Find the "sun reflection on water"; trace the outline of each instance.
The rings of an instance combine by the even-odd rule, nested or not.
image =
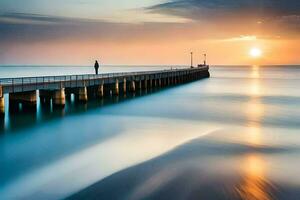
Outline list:
[[[271,189],[273,188],[272,184],[268,182],[265,176],[266,167],[264,159],[258,154],[253,153],[255,154],[249,154],[245,156],[243,168],[244,178],[242,182],[236,189],[241,199],[246,200],[270,200],[274,198],[272,198]]]
[[[252,145],[253,146],[258,146],[262,145],[262,136],[261,129],[258,127],[250,127],[249,130],[249,135],[248,144]]]
[[[261,124],[264,117],[265,110],[263,105],[260,99],[261,98],[251,97],[250,101],[246,104],[246,109],[247,125],[250,127],[261,127]]]
[[[262,87],[261,89],[260,74],[260,70],[259,66],[253,66],[252,68],[250,78],[251,76],[250,89],[250,94],[252,97],[255,96],[259,96],[261,95],[261,91]]]
[[[243,200],[271,200],[272,198],[271,189],[273,188],[272,184],[268,182],[267,178],[265,173],[267,169],[265,161],[262,155],[253,151],[252,153],[246,154],[242,160],[243,162],[242,169],[241,169],[243,176],[243,181],[236,187],[236,191]],[[251,146],[256,147],[264,145],[263,134],[261,128],[262,120],[264,116],[264,107],[262,103],[260,98],[261,92],[261,83],[259,79],[260,77],[259,66],[252,66],[251,78],[252,78],[250,85],[250,100],[247,105],[247,115],[249,131],[247,135],[247,143]]]
[[[255,66],[252,66],[251,74],[251,78],[260,78],[260,70],[259,72],[260,68],[258,65],[253,65]]]

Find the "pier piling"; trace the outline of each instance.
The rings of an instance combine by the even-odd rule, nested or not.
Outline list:
[[[136,90],[135,82],[133,79],[131,82],[130,89],[132,93],[133,91],[133,94]]]
[[[140,80],[138,80],[138,86],[137,86],[139,90],[142,90],[142,81]]]
[[[101,98],[104,97],[104,86],[103,81],[97,88],[97,96]]]
[[[114,95],[118,96],[119,94],[119,81],[117,78],[115,81],[114,94]]]
[[[124,78],[123,81],[123,94],[126,95],[127,91],[126,78]]]
[[[153,85],[153,81],[151,77],[149,80],[149,88],[151,89]]]
[[[14,93],[10,93],[9,96],[9,103],[11,107],[19,108],[18,107],[21,103],[23,111],[24,110],[28,110],[32,111],[36,110],[37,100],[37,93],[35,89],[34,91],[22,92]]]
[[[4,116],[5,112],[5,102],[4,98],[3,89],[1,85],[0,88],[0,117],[3,116]]]
[[[65,105],[66,99],[65,90],[63,87],[62,89],[56,90],[53,92],[53,106],[58,107],[64,107]]]
[[[40,103],[43,104],[50,104],[52,96],[51,92],[48,90],[39,90]]]
[[[4,97],[0,97],[0,117],[3,116],[4,116],[5,112],[5,102]]]
[[[80,87],[82,88],[78,88],[78,101],[81,102],[86,103],[88,100],[87,87]]]

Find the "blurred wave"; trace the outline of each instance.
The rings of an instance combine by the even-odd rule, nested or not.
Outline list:
[[[130,200],[151,199],[190,199],[215,199],[219,200],[228,199],[259,200],[282,199],[296,199],[300,191],[300,187],[295,187],[273,181],[267,175],[267,169],[265,157],[269,154],[280,154],[292,151],[299,151],[299,147],[263,146],[252,146],[236,143],[217,142],[208,137],[190,141],[163,155],[151,160],[135,166],[126,169],[114,174],[70,197],[67,199],[126,199]],[[288,197],[284,192],[288,189],[289,191]]]

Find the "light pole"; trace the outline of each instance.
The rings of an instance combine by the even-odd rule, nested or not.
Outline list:
[[[206,60],[207,54],[203,54],[204,56],[204,66],[206,66]]]

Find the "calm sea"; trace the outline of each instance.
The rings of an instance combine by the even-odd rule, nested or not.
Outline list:
[[[36,113],[11,113],[7,112],[0,125],[0,199],[61,199],[65,198],[76,199],[163,199],[255,199],[263,200],[276,199],[299,199],[300,193],[300,77],[300,66],[211,66],[211,78],[160,90],[156,90],[125,97],[91,100],[85,105],[76,104],[73,100],[68,101],[64,110],[54,110],[50,107],[39,106]],[[50,67],[0,67],[0,77],[7,77],[48,75],[94,73],[92,67]],[[161,69],[157,67],[104,66],[101,72]]]

